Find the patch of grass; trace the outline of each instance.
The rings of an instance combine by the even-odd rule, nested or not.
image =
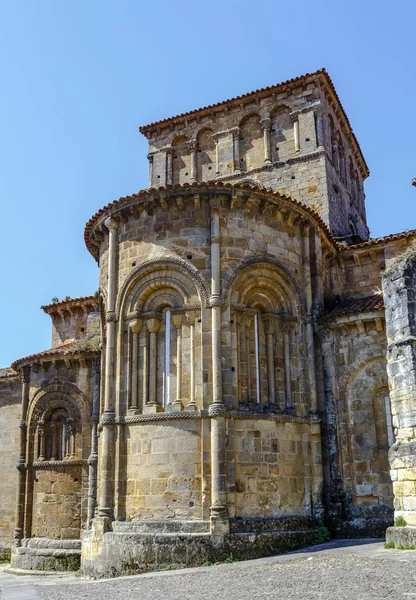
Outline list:
[[[397,550],[405,550],[404,546],[401,544],[400,543],[397,547]]]
[[[177,570],[177,566],[173,564],[169,565],[166,569],[168,571]]]
[[[415,544],[414,546],[413,544],[409,546],[408,549],[409,550],[414,550],[416,549]]]
[[[402,516],[398,516],[395,520],[394,524],[396,528],[397,527],[405,527],[407,526],[407,522],[406,521]]]
[[[231,554],[224,559],[224,563],[231,563],[235,562],[235,559],[234,559],[232,554]]]
[[[210,561],[206,561],[200,566],[204,567],[208,567],[213,566],[213,563]]]
[[[392,541],[388,541],[390,542],[385,542],[384,547],[386,549],[394,549],[395,547],[395,543]]]

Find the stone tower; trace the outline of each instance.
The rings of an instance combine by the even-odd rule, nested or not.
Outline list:
[[[329,76],[323,69],[313,74],[296,78],[281,84],[246,94],[236,98],[142,127],[140,131],[149,139],[150,187],[191,184],[204,181],[239,182],[251,182],[297,199],[316,211],[327,225],[333,236],[350,242],[369,239],[365,212],[363,183],[369,172],[357,141]]]

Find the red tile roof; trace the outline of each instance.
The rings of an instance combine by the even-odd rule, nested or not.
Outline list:
[[[406,230],[406,231],[377,238],[372,238],[366,241],[356,244],[349,246],[345,246],[342,250],[346,252],[352,250],[374,246],[380,244],[385,244],[390,242],[399,240],[403,239],[416,237],[416,229],[411,230]]]
[[[13,369],[9,367],[5,368],[0,368],[0,379],[6,379],[18,377],[18,373]]]
[[[163,127],[175,123],[182,122],[188,117],[195,115],[201,116],[201,113],[209,114],[213,112],[220,112],[226,106],[238,105],[244,99],[248,99],[260,95],[265,96],[275,92],[279,92],[288,87],[292,87],[308,80],[312,81],[319,76],[327,86],[333,95],[341,111],[342,115],[355,143],[366,172],[367,177],[369,174],[369,170],[357,139],[352,128],[349,120],[330,77],[326,70],[323,68],[314,72],[305,74],[274,85],[258,89],[227,100],[223,101],[197,109],[192,110],[178,115],[160,120],[140,127],[139,131],[147,137],[151,130],[157,127]]]
[[[16,371],[25,363],[38,362],[38,359],[44,360],[53,359],[61,357],[69,357],[82,354],[87,354],[98,353],[97,347],[88,340],[84,339],[82,340],[78,340],[37,353],[18,359],[12,363],[11,367]]]
[[[337,306],[324,315],[321,320],[327,320],[337,318],[343,316],[347,316],[362,313],[367,313],[380,311],[384,311],[384,301],[382,293],[378,293],[373,295],[360,298],[351,298],[343,301]]]
[[[50,314],[56,311],[65,309],[72,308],[87,306],[92,306],[96,309],[98,309],[99,303],[98,297],[94,296],[85,296],[83,297],[70,298],[68,299],[50,303],[46,305],[42,305],[41,308],[45,313]]]

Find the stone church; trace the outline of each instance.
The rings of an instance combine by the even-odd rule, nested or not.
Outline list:
[[[323,70],[141,127],[149,145],[149,188],[106,205],[88,221],[84,234],[86,247],[99,266],[99,289],[96,295],[55,302],[41,307],[52,319],[52,348],[18,360],[0,372],[0,552],[11,552],[12,567],[29,569],[82,569],[82,573],[98,577],[236,558],[251,558],[318,541],[323,522],[336,537],[383,536],[407,546],[416,542],[416,230],[370,239],[366,220],[364,182],[369,173],[364,156],[329,75]]]

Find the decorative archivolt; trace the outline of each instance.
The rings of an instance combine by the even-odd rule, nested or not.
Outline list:
[[[82,411],[76,399],[71,395],[62,391],[48,390],[38,396],[35,402],[32,402],[29,409],[27,422],[31,428],[36,427],[37,422],[48,418],[57,410],[64,410],[68,413],[69,417],[77,421],[81,421],[82,417]]]
[[[173,305],[187,304],[208,305],[209,299],[208,289],[204,279],[198,270],[190,263],[178,257],[158,257],[141,262],[128,276],[121,287],[116,304],[116,311],[117,317],[132,313],[138,310],[155,310],[153,301],[157,295],[155,290],[167,289],[171,290]]]
[[[87,404],[87,399],[83,393],[75,384],[55,378],[46,385],[37,390],[31,400],[28,408],[27,417],[27,422],[30,423],[33,417],[34,410],[37,415],[43,402],[48,401],[52,401],[52,398],[60,396],[77,407],[82,419],[84,420],[88,418]]]
[[[364,372],[364,369],[370,364],[378,362],[381,369],[380,373],[384,376],[384,381],[381,381],[379,387],[384,387],[387,383],[386,361],[385,356],[377,356],[366,359],[365,361],[359,360],[355,361],[349,368],[348,373],[343,376],[339,378],[339,390],[348,390],[359,375]]]
[[[248,257],[233,267],[227,274],[223,282],[222,295],[225,302],[230,302],[234,304],[248,304],[251,298],[262,293],[261,290],[267,291],[264,300],[266,310],[285,312],[294,315],[301,315],[301,294],[298,282],[286,267],[272,257],[263,256],[259,257]]]

